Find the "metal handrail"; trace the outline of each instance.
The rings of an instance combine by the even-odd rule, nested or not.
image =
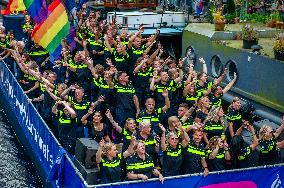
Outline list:
[[[246,171],[251,170],[262,169],[271,168],[279,166],[284,166],[284,163],[279,164],[271,165],[254,167],[238,169],[230,170],[226,170],[210,172],[209,171],[209,175],[212,174],[223,174],[233,172]],[[105,184],[93,185],[89,185],[86,187],[90,188],[94,188],[110,186],[120,185],[133,184],[146,182],[143,180],[139,180],[137,181],[128,181]],[[164,180],[178,179],[183,178],[197,176],[203,175],[203,173],[193,173],[195,174],[190,174],[175,176],[167,177],[166,176]],[[153,179],[149,179],[148,182],[159,181],[159,179],[157,178],[151,178]]]

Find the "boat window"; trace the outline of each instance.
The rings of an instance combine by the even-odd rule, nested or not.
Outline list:
[[[192,60],[193,60],[194,65],[196,61],[196,55],[194,47],[190,46],[189,46],[186,51],[185,55],[186,57],[190,49],[191,51],[191,56],[190,54],[189,58],[187,58],[186,62],[186,66],[189,65],[191,59]]]
[[[217,78],[218,77],[221,75],[224,69],[224,65],[223,65],[219,56],[218,55],[214,55],[211,60],[211,70],[213,77]]]
[[[123,23],[121,24],[126,25],[128,24],[128,17],[123,17]]]
[[[238,74],[237,66],[235,61],[231,60],[229,60],[226,64],[226,66],[225,66],[228,70],[228,72],[226,76],[227,81],[229,81],[229,82],[233,79],[234,75],[234,73],[237,73]]]

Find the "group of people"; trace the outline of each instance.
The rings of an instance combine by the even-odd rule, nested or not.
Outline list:
[[[0,26],[0,58],[4,60],[10,69],[16,76],[23,89],[61,144],[73,156],[75,152],[76,138],[88,137],[92,138],[98,142],[100,146],[95,158],[101,173],[101,183],[111,183],[126,180],[146,180],[156,175],[162,182],[165,176],[172,176],[184,174],[202,173],[206,176],[209,172],[237,168],[250,167],[250,157],[259,145],[259,165],[274,164],[280,162],[279,149],[284,147],[284,141],[276,141],[284,127],[284,123],[275,131],[268,125],[262,127],[257,135],[252,123],[242,116],[240,99],[236,97],[226,110],[222,96],[232,88],[237,78],[237,74],[224,88],[220,84],[227,73],[227,69],[213,81],[208,81],[207,68],[204,58],[199,58],[198,62],[202,67],[202,72],[197,72],[194,68],[194,62],[189,58],[190,52],[184,58],[177,60],[167,56],[159,42],[159,30],[147,38],[142,37],[143,31],[143,26],[135,33],[129,33],[126,28],[121,28],[115,23],[107,23],[100,18],[99,12],[88,11],[86,3],[77,14],[78,21],[76,28],[76,48],[72,49],[66,40],[62,40],[62,50],[60,58],[51,63],[48,52],[39,45],[32,42],[31,35],[34,26],[29,16],[25,15],[25,22],[22,27],[25,34],[25,41],[17,41],[14,36],[13,31],[6,32],[4,27]],[[244,141],[242,134],[243,129],[251,132],[252,144],[248,146]],[[189,61],[189,65],[185,67],[185,61]]]

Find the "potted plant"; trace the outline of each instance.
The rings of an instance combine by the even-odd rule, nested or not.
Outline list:
[[[222,7],[215,10],[217,11],[213,13],[213,21],[215,25],[215,31],[224,31],[225,24],[225,20],[223,14],[222,16],[223,7],[222,5]]]
[[[275,59],[284,61],[284,34],[282,33],[278,35],[275,39],[273,45],[273,47]]]
[[[242,33],[243,47],[245,49],[250,49],[251,47],[252,46],[258,44],[258,40],[257,31],[249,24],[245,24],[242,29]]]

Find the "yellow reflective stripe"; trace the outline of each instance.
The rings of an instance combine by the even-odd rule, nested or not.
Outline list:
[[[223,159],[225,157],[224,153],[219,153],[221,154],[217,154],[215,158],[219,159]]]
[[[186,95],[186,98],[184,98],[188,101],[194,101],[198,99],[199,97],[198,96],[194,96]]]
[[[64,119],[61,117],[60,119],[59,117],[59,122],[62,124],[70,124],[71,123],[71,119]]]
[[[135,89],[131,88],[131,89],[122,88],[118,88],[117,91],[119,93],[135,93]]]
[[[152,161],[149,163],[144,164],[146,163],[138,163],[130,164],[127,166],[127,170],[134,170],[143,169],[147,168],[154,167],[154,163]]]
[[[243,154],[239,156],[238,157],[239,160],[243,160],[247,157],[245,156],[248,156],[251,152],[250,146],[246,147],[248,148],[246,152],[246,153]]]
[[[199,149],[192,146],[189,146],[187,150],[189,153],[196,154],[201,156],[205,156],[206,155],[205,151],[199,150]]]
[[[101,160],[102,164],[102,166],[110,168],[114,168],[118,166],[120,166],[122,156],[121,158],[121,154],[118,154],[118,159],[117,159],[114,161],[110,162],[103,159]]]
[[[81,64],[77,66],[78,69],[87,68],[87,65],[85,64]]]
[[[36,56],[48,54],[48,51],[36,51],[34,52],[30,52],[29,55],[34,56]]]
[[[223,130],[224,127],[221,125],[208,125],[210,126],[205,126],[205,128],[203,129],[208,130]]]
[[[126,129],[123,129],[123,133],[122,133],[125,137],[127,140],[131,140],[132,137],[131,136],[127,131]]]
[[[173,151],[168,151],[167,150],[166,155],[173,157],[176,157],[180,156],[181,152],[181,147],[179,144],[178,151],[172,152]]]
[[[144,141],[143,141],[145,145],[145,146],[150,145],[156,144],[157,143],[155,139],[154,140],[150,140],[146,141],[148,140]]]
[[[85,103],[87,104],[77,104],[76,102],[72,102],[73,105],[76,110],[83,110],[87,109],[90,103],[90,102]]]
[[[240,120],[242,118],[241,114],[239,114],[234,116],[228,115],[227,114],[227,118],[230,120]]]

